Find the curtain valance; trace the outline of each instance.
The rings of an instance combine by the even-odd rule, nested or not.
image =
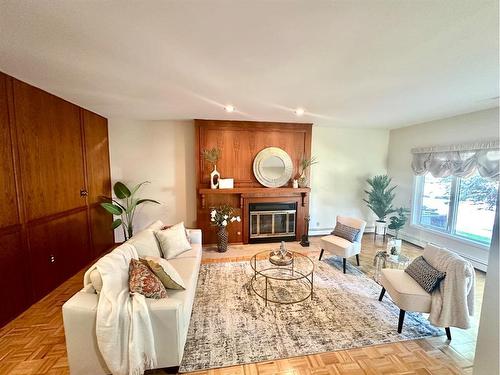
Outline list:
[[[466,177],[471,175],[477,170],[482,177],[487,177],[493,179],[498,179],[500,175],[500,144],[499,140],[488,141],[465,144],[445,146],[438,146],[419,148],[415,148],[411,150],[413,154],[412,169],[416,175],[422,175],[429,172],[435,177],[446,177],[452,175],[459,177]]]

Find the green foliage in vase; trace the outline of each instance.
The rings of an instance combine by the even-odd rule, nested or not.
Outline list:
[[[300,164],[300,168],[301,174],[306,170],[312,166],[318,163],[316,156],[312,156],[311,158],[306,158],[304,155],[301,159]]]
[[[396,211],[392,205],[395,195],[393,191],[397,186],[388,187],[390,186],[392,179],[386,175],[379,175],[366,179],[366,182],[371,186],[371,191],[365,190],[365,192],[368,196],[367,199],[363,199],[367,204],[368,207],[373,211],[380,221],[385,221],[386,216]]]
[[[150,181],[145,181],[138,184],[131,189],[129,189],[123,182],[116,182],[112,188],[117,199],[106,197],[107,202],[101,203],[101,205],[106,211],[115,216],[120,216],[120,218],[114,220],[112,224],[112,230],[122,226],[125,241],[133,236],[133,222],[135,213],[138,206],[147,202],[158,204],[161,204],[157,201],[152,199],[140,199],[135,196],[141,187]]]
[[[203,158],[214,166],[220,159],[221,153],[221,149],[215,147],[211,149],[203,149],[202,154]]]
[[[399,233],[400,229],[404,227],[404,226],[407,222],[408,218],[408,213],[411,211],[407,208],[401,207],[396,210],[397,216],[394,216],[390,217],[390,223],[388,226],[389,229],[395,230],[395,236],[397,240],[399,237]]]

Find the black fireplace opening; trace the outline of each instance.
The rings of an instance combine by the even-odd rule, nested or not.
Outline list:
[[[296,236],[297,206],[296,202],[291,203],[275,202],[266,202],[262,203],[249,203],[249,243],[277,242],[280,241],[296,241]]]

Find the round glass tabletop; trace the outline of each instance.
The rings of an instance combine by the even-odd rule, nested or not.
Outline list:
[[[255,273],[270,279],[281,280],[299,280],[312,274],[314,270],[314,263],[310,258],[303,254],[293,251],[287,251],[292,256],[292,260],[291,264],[284,266],[279,266],[271,263],[269,259],[272,251],[266,250],[268,251],[263,251],[256,254],[251,258],[250,263],[251,267]]]

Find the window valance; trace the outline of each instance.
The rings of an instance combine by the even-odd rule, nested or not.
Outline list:
[[[412,168],[416,175],[422,175],[429,172],[435,177],[446,177],[452,175],[459,177],[466,177],[471,175],[477,170],[482,177],[487,177],[493,179],[498,179],[500,175],[500,144],[499,140],[491,140],[482,142],[445,146],[435,146],[431,147],[415,148],[411,150],[413,155]]]

